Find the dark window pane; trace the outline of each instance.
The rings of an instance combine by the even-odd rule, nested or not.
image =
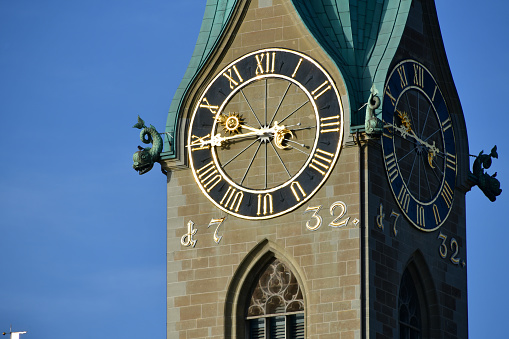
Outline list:
[[[305,314],[301,313],[300,314],[296,314],[289,316],[288,320],[289,324],[289,334],[290,334],[289,338],[292,339],[304,339],[304,315]]]
[[[259,319],[254,319],[249,321],[250,325],[250,336],[248,336],[252,339],[265,339],[265,319],[261,318]]]
[[[276,316],[278,317],[274,317],[268,318],[269,322],[270,334],[269,338],[272,339],[285,339],[286,337],[286,321],[285,316]]]

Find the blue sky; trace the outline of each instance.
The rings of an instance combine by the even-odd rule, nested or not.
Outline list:
[[[131,128],[139,115],[162,132],[172,97],[184,73],[194,48],[205,6],[205,0],[177,1],[149,0],[70,1],[0,0],[0,103],[1,125],[0,142],[4,149],[0,171],[0,270],[0,332],[7,331],[12,323],[13,329],[29,331],[21,338],[138,338],[143,337],[164,338],[166,331],[166,275],[165,178],[156,168],[141,178],[132,168],[132,155],[140,143],[138,130]],[[497,143],[500,160],[495,160],[490,173],[498,170],[504,192],[493,204],[475,187],[467,195],[469,322],[471,338],[500,338],[506,336],[505,325],[509,295],[505,286],[509,276],[506,251],[509,232],[505,210],[508,205],[509,147],[505,101],[508,95],[509,51],[506,43],[509,27],[506,16],[509,3],[468,1],[438,1],[437,8],[449,61],[466,118],[471,154],[489,150]]]

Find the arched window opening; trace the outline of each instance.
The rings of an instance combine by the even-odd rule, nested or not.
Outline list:
[[[399,313],[400,339],[422,339],[422,328],[421,307],[417,290],[411,276],[406,269],[402,277],[399,294],[399,299],[398,303]]]
[[[304,339],[304,304],[302,291],[295,276],[287,266],[279,260],[274,258],[269,263],[254,282],[252,287],[248,306],[246,312],[247,327],[250,339]]]

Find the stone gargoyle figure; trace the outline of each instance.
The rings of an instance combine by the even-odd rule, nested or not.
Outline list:
[[[141,129],[140,138],[143,143],[148,144],[152,143],[152,147],[145,148],[138,146],[139,151],[135,152],[133,156],[133,168],[141,175],[151,170],[155,162],[157,162],[160,158],[160,154],[163,148],[163,141],[160,135],[154,127],[151,124],[150,127],[146,127],[144,122],[138,115],[138,122],[132,127],[135,128]]]
[[[490,201],[494,202],[497,196],[501,195],[500,182],[496,177],[497,173],[496,172],[492,175],[485,173],[484,170],[490,168],[492,162],[492,158],[497,158],[498,160],[497,146],[494,146],[489,154],[484,154],[484,151],[481,151],[474,161],[473,167],[473,171],[470,175],[470,178],[473,183],[478,186]]]

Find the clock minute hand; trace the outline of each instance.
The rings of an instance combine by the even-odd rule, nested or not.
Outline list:
[[[385,123],[385,126],[390,126],[399,132],[400,132],[401,136],[406,139],[406,136],[409,136],[416,140],[418,143],[424,146],[428,149],[428,151],[434,154],[438,154],[439,152],[438,148],[435,146],[435,142],[434,141],[432,145],[418,137],[412,129],[407,129],[406,127],[402,126],[398,126],[391,123]]]

